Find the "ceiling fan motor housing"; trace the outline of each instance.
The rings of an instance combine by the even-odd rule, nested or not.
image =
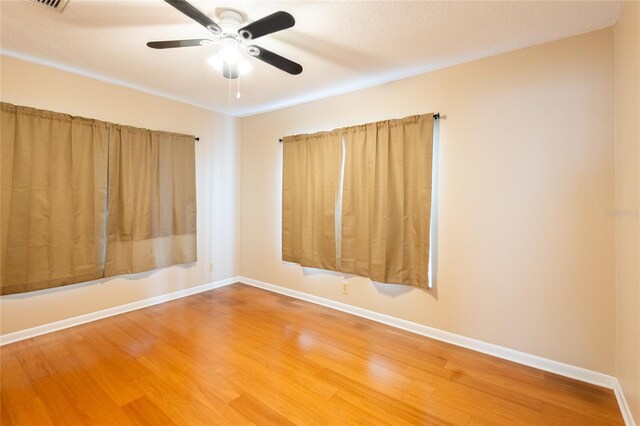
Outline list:
[[[230,35],[237,36],[239,30],[243,25],[246,21],[246,15],[239,11],[235,9],[227,8],[221,8],[216,10],[216,16],[218,19],[219,24],[222,29],[222,35]]]

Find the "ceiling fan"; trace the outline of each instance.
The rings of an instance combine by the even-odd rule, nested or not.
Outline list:
[[[235,79],[251,66],[243,57],[242,52],[246,50],[247,54],[290,74],[297,75],[301,73],[303,69],[301,65],[259,46],[250,43],[251,41],[263,36],[292,27],[295,23],[293,16],[283,11],[276,12],[244,26],[245,17],[243,13],[234,9],[223,9],[218,11],[219,24],[214,21],[185,0],[164,0],[169,4],[204,27],[213,35],[213,39],[200,39],[153,41],[147,43],[148,48],[161,49],[211,45],[221,43],[222,47],[220,51],[210,62],[223,72],[223,76],[228,79]]]

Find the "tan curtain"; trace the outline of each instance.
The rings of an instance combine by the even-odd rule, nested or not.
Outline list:
[[[102,122],[2,103],[1,164],[1,269],[0,294],[10,294],[43,289],[102,277],[105,249],[105,230],[107,191],[107,158],[109,125]]]
[[[298,263],[303,266],[334,270],[336,266],[335,212],[339,189],[342,155],[341,134],[336,131],[305,135],[301,135],[283,138],[283,177],[282,248],[283,260]]]
[[[1,231],[0,294],[13,294],[43,289],[110,276],[143,271],[169,265],[196,261],[196,209],[194,137],[134,128],[52,112],[2,103],[1,128]]]
[[[169,265],[196,262],[196,244],[195,144],[193,136],[181,135],[122,126],[109,140],[109,169],[108,232],[105,276],[111,276],[145,271]]]
[[[433,113],[404,119],[380,122],[345,129],[345,162],[342,207],[341,258],[339,270],[367,277],[374,281],[428,287],[428,273],[430,226],[433,141]]]

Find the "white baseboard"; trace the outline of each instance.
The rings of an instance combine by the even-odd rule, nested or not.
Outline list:
[[[0,336],[0,346],[26,339],[40,335],[72,327],[78,325],[101,319],[139,309],[170,301],[224,286],[239,282],[239,276],[229,278],[173,292],[106,309],[42,325],[12,333],[5,334]]]
[[[331,308],[431,338],[521,364],[613,390],[616,397],[626,425],[635,426],[631,413],[617,378],[609,375],[511,349],[501,346],[481,341],[394,317],[313,295],[246,277],[240,276],[239,281],[245,284]]]
[[[613,389],[620,409],[626,426],[636,426],[629,406],[626,400],[624,393],[620,384],[616,378],[616,383]]]

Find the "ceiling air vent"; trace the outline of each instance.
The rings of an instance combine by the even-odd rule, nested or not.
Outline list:
[[[54,10],[60,12],[62,12],[69,0],[25,0],[27,1],[45,7],[50,10]]]

